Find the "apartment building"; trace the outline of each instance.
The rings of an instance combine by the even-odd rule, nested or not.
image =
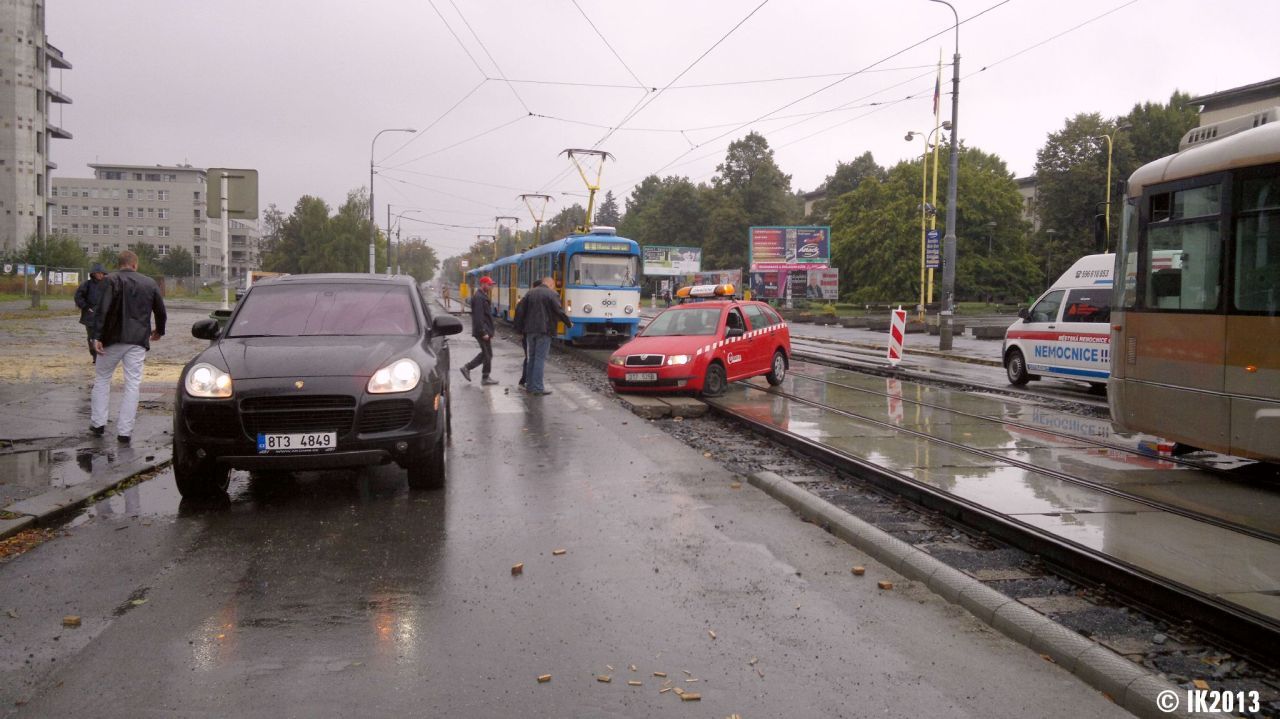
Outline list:
[[[60,109],[57,117],[51,116],[50,108],[71,103],[71,99],[50,84],[51,70],[72,69],[61,51],[49,43],[45,34],[45,0],[8,0],[0,4],[0,252],[20,248],[33,235],[42,236],[48,227],[47,196],[49,173],[57,166],[50,158],[50,140],[69,139],[73,136],[61,128]],[[60,87],[61,72],[52,75]]]
[[[188,165],[162,166],[91,164],[93,178],[54,178],[50,194],[55,205],[51,224],[52,230],[73,235],[91,257],[104,249],[121,250],[137,243],[152,244],[163,258],[176,248],[185,248],[192,256],[194,273],[200,278],[221,279],[223,265],[221,220],[211,220],[206,213],[206,170]],[[256,223],[242,220],[229,220],[229,276],[235,280],[258,266],[259,232]]]

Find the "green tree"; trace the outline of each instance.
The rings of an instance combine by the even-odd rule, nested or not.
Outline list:
[[[173,277],[189,277],[194,275],[193,255],[183,247],[171,247],[167,254],[159,262],[159,269],[163,275]]]
[[[263,244],[261,249],[262,267],[266,271],[297,273],[342,272],[367,272],[370,229],[368,214],[368,196],[364,188],[350,192],[344,204],[332,216],[328,204],[315,196],[304,196],[298,200],[292,213],[285,218],[280,211],[268,211]],[[375,270],[385,269],[387,245],[385,236],[375,228],[376,240]]]
[[[839,196],[833,207],[832,227],[833,261],[841,272],[842,290],[856,301],[891,301],[914,304],[920,292],[920,220],[919,191],[921,160],[902,162],[887,171],[885,179],[867,178],[852,192]],[[957,298],[961,300],[1023,298],[1040,282],[1040,274],[1028,245],[1028,223],[1021,219],[1022,202],[1011,174],[1001,159],[976,149],[962,149],[957,204]],[[945,184],[948,161],[946,149],[940,153],[940,184]]]
[[[573,232],[586,221],[586,210],[582,205],[575,203],[559,212],[549,220],[544,223],[541,234],[542,244],[561,239],[567,236]]]
[[[595,224],[600,225],[616,227],[620,224],[621,220],[618,204],[611,191],[606,191],[603,201],[596,211]]]
[[[806,218],[807,222],[814,224],[829,224],[831,208],[839,197],[855,190],[864,181],[870,179],[885,181],[888,172],[876,163],[871,152],[867,151],[850,162],[837,161],[837,165],[833,174],[828,176],[818,188],[827,194],[823,199],[815,202],[811,214]]]
[[[434,277],[439,264],[435,250],[425,243],[419,240],[409,240],[397,245],[398,258],[397,262],[402,272],[411,275],[420,283],[427,281]]]
[[[669,176],[659,181],[655,177],[646,190],[647,196],[643,205],[629,211],[623,222],[624,235],[644,245],[681,246],[703,247],[707,218],[703,200],[707,189],[698,187],[684,177]]]
[[[748,263],[748,230],[750,226],[787,224],[798,218],[799,213],[790,190],[790,176],[783,173],[777,165],[767,141],[762,135],[753,132],[729,145],[725,160],[717,168],[717,175],[711,180],[715,198],[703,203],[711,208],[707,239],[704,245],[704,268],[713,269],[745,268]]]
[[[88,263],[88,256],[81,245],[78,237],[68,233],[55,231],[48,234],[43,241],[33,234],[28,239],[18,257],[20,261],[24,260],[29,264],[62,268],[73,268],[86,267]]]

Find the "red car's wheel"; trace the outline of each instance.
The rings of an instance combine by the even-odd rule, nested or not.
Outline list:
[[[709,364],[706,372],[701,393],[705,396],[710,397],[716,397],[722,395],[726,390],[728,385],[726,372],[724,366],[717,362],[713,362]]]

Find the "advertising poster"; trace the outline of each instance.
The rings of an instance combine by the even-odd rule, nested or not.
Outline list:
[[[685,275],[685,284],[696,285],[707,285],[734,284],[736,293],[740,294],[742,289],[742,270],[722,270],[718,271],[697,272]]]
[[[644,274],[650,276],[681,276],[701,271],[701,248],[691,247],[657,246],[643,246]]]
[[[825,226],[781,226],[777,227],[750,227],[751,271],[786,271],[802,269],[825,269],[830,263],[830,228]]]
[[[820,270],[768,271],[750,273],[749,284],[754,300],[785,299],[787,295],[787,286],[791,286],[791,299],[807,299],[817,301],[836,301],[839,297],[839,269],[829,268]]]

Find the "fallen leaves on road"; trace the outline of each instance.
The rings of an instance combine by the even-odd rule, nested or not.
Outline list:
[[[81,627],[81,617],[74,615],[66,615],[62,620],[62,625],[65,627]]]
[[[0,541],[0,561],[6,561],[20,555],[58,535],[49,529],[34,528],[25,530],[5,539]]]

